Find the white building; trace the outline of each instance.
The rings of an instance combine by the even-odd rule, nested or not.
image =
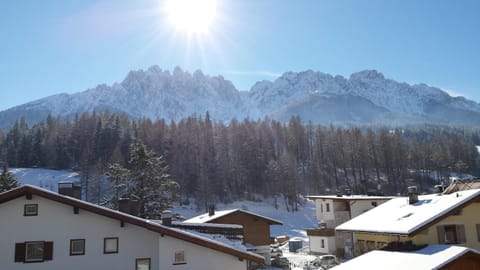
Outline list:
[[[33,186],[26,185],[0,194],[0,268],[9,270],[24,269],[46,270],[59,269],[79,270],[90,269],[131,269],[135,270],[192,269],[231,269],[246,270],[252,262],[264,264],[264,257],[238,249],[216,241],[120,212],[55,193]]]
[[[379,196],[353,195],[322,195],[318,196],[307,196],[307,198],[314,201],[316,208],[315,215],[318,222],[318,228],[307,229],[307,234],[309,238],[310,246],[310,252],[318,254],[334,254],[341,257],[352,257],[352,233],[335,232],[335,227],[391,199],[391,197]]]

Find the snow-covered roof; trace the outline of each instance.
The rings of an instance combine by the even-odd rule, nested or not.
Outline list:
[[[240,212],[260,218],[264,219],[265,220],[271,224],[277,224],[281,226],[282,222],[274,219],[241,209],[232,209],[230,210],[225,210],[215,211],[213,215],[209,215],[209,213],[207,213],[188,219],[183,222],[188,223],[208,223],[213,221],[219,218],[230,214],[236,212]]]
[[[413,234],[426,225],[443,217],[452,211],[470,202],[474,199],[480,197],[480,189],[469,190],[461,191],[450,194],[438,194],[422,195],[418,196],[418,202],[410,205],[407,197],[395,198],[388,201],[336,227],[336,230],[379,233],[383,233],[407,235]]]
[[[407,269],[412,270],[439,269],[452,262],[463,255],[470,252],[474,254],[480,259],[480,253],[475,250],[459,246],[439,245],[430,245],[423,249],[412,252],[384,251],[378,250],[372,251],[334,267],[334,270],[360,269],[379,270],[389,269],[390,270],[402,270]]]
[[[389,200],[395,197],[382,196],[378,196],[358,195],[344,195],[340,196],[334,195],[310,195],[305,197],[313,200],[318,199],[342,200]]]

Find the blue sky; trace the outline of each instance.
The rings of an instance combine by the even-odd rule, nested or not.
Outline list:
[[[217,0],[217,17],[208,35],[193,36],[178,32],[166,19],[162,0],[132,1],[128,0],[80,1],[27,0],[23,1],[7,0],[0,2],[0,89],[1,93],[0,110],[54,94],[79,92],[103,83],[110,84],[121,81],[130,70],[146,69],[154,64],[171,71],[176,65],[191,72],[200,69],[208,75],[222,75],[233,82],[239,90],[248,90],[257,80],[272,80],[285,71],[301,71],[310,69],[348,77],[351,73],[366,69],[376,69],[389,78],[408,83],[427,83],[480,102],[480,1],[474,0],[289,0]]]

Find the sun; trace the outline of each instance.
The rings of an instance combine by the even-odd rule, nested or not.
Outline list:
[[[167,0],[166,5],[166,11],[169,22],[179,31],[189,34],[205,34],[209,32],[216,17],[216,0]]]

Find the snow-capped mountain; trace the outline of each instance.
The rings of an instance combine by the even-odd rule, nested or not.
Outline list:
[[[275,80],[257,82],[249,92],[238,91],[231,82],[220,76],[208,76],[197,70],[192,74],[176,67],[172,72],[153,66],[147,70],[130,71],[122,82],[111,85],[100,85],[95,88],[73,94],[59,94],[34,101],[0,112],[0,128],[7,129],[22,115],[31,124],[45,119],[48,114],[70,118],[83,112],[104,111],[123,113],[136,118],[140,117],[159,118],[178,120],[193,114],[202,115],[208,110],[212,118],[218,121],[228,121],[233,118],[242,119],[246,117],[257,119],[268,115],[275,119],[286,121],[293,115],[299,115],[303,120],[326,124],[330,123],[383,124],[433,123],[454,124],[480,124],[480,104],[462,97],[452,97],[440,89],[423,84],[411,85],[384,78],[382,74],[374,70],[367,70],[352,74],[348,79],[338,75],[336,76],[310,70],[297,73],[288,71]]]

